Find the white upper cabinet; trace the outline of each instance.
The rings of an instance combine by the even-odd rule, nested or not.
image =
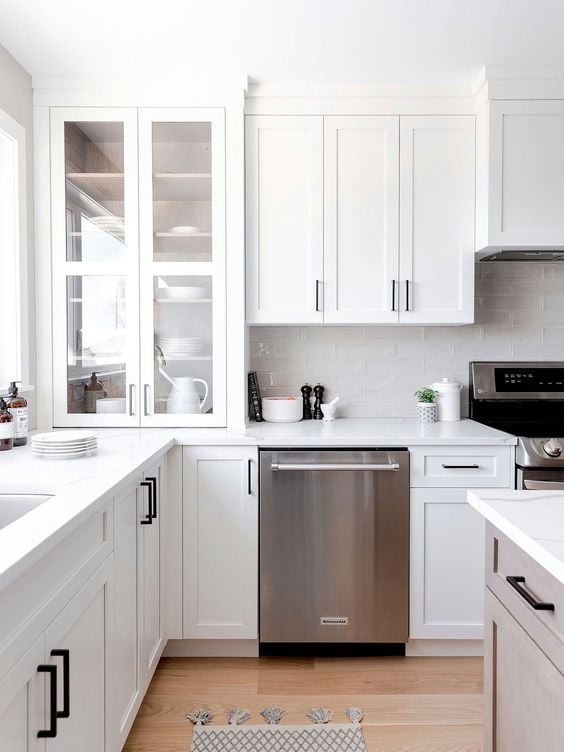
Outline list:
[[[400,272],[401,323],[420,324],[448,323],[453,324],[473,323],[474,317],[475,140],[475,118],[471,116],[412,116],[401,118],[400,135]]]
[[[564,246],[564,123],[564,102],[535,100],[527,101],[493,101],[484,106],[478,115],[477,124],[478,148],[478,180],[477,249],[493,246],[520,247]]]
[[[290,323],[455,324],[472,323],[474,315],[475,145],[475,116],[247,116],[247,318],[249,323]]]
[[[247,290],[247,320],[251,323],[321,323],[323,319],[322,307],[323,249],[323,119],[318,117],[276,116],[246,117]]]
[[[324,118],[324,322],[329,323],[397,323],[398,235],[399,182],[398,177],[399,145],[399,118],[395,116],[336,116]]]

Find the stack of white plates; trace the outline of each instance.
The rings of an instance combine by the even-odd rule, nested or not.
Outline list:
[[[93,431],[75,430],[60,431],[38,434],[31,437],[31,444],[33,453],[40,456],[50,459],[68,459],[86,456],[94,452],[97,448],[97,436]]]
[[[203,351],[205,343],[205,339],[200,337],[184,338],[160,337],[159,344],[165,356],[170,358],[179,357],[189,357],[197,355]]]

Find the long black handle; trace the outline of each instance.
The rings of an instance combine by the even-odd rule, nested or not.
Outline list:
[[[506,579],[510,586],[514,588],[525,601],[535,610],[555,611],[555,604],[538,601],[525,590],[519,583],[525,583],[525,577],[521,576],[507,576]]]
[[[57,649],[50,652],[52,657],[63,657],[63,709],[57,712],[56,714],[58,718],[70,718],[70,651],[67,649]]]
[[[57,700],[57,667],[54,665],[39,665],[36,671],[50,674],[50,725],[48,729],[40,730],[36,733],[38,738],[53,738],[57,736],[57,710],[56,706]]]
[[[392,299],[391,310],[395,312],[396,310],[396,280],[392,280]]]
[[[467,464],[463,465],[447,464],[442,464],[442,468],[447,469],[479,469],[481,465],[477,464]]]
[[[148,513],[145,519],[140,521],[142,525],[147,524],[152,524],[153,518],[153,484],[149,481],[143,481],[140,483],[141,487],[147,487],[149,490],[149,494]]]
[[[319,306],[320,304],[320,297],[319,292],[321,283],[320,280],[316,280],[315,307],[316,312],[318,312],[321,310]]]
[[[158,514],[157,509],[157,478],[153,476],[149,477],[146,477],[146,481],[151,482],[153,487],[153,505],[151,514],[154,520],[156,519]]]
[[[252,495],[252,460],[248,458],[248,495]]]
[[[405,295],[406,299],[405,306],[405,310],[408,311],[410,310],[410,290],[409,286],[410,284],[409,280],[405,280]]]

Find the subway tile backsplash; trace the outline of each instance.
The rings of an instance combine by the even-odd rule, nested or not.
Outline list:
[[[410,417],[415,415],[415,389],[445,376],[464,383],[463,414],[467,414],[468,361],[473,360],[520,359],[545,359],[564,360],[564,264],[505,263],[476,265],[476,323],[468,326],[407,327],[401,326],[324,326],[252,327],[250,331],[251,369],[257,371],[262,394],[266,396],[299,396],[299,387],[307,381],[312,384],[319,382],[326,386],[326,400],[341,396],[339,415],[351,417]]]

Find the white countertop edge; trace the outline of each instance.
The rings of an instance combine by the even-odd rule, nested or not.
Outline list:
[[[495,508],[494,503],[503,499],[489,498],[482,498],[486,496],[493,497],[496,493],[490,489],[476,489],[467,491],[467,502],[495,527],[561,583],[564,584],[564,539],[562,548],[563,558],[557,556],[546,549],[541,539],[537,539],[528,534],[520,527],[509,520],[507,516]],[[560,500],[564,505],[564,493],[557,491],[537,493],[530,491],[510,491],[504,490],[500,495],[514,495],[515,503],[524,503],[532,506],[539,497],[552,497],[556,500]],[[523,498],[523,494],[531,495],[530,500]]]

